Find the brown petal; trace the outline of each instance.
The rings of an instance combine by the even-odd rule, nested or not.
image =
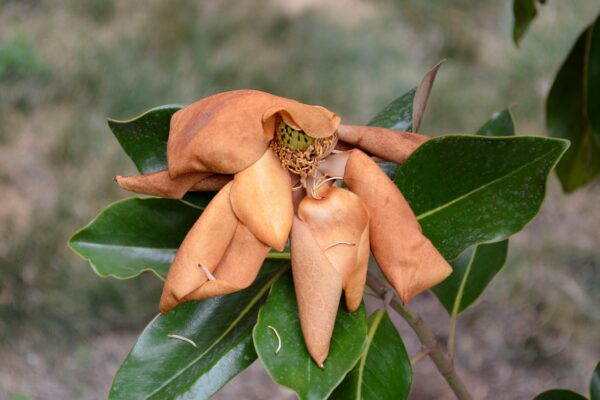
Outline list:
[[[210,173],[192,173],[178,176],[176,179],[171,179],[166,169],[154,173],[124,177],[125,176],[116,176],[115,179],[121,188],[130,191],[143,194],[168,198],[181,198],[187,191],[210,175]]]
[[[219,192],[211,201],[198,220],[192,227],[183,241],[171,265],[164,285],[160,303],[160,312],[165,313],[176,306],[185,296],[199,287],[207,280],[207,276],[199,266],[203,266],[212,272],[217,267],[232,239],[236,230],[238,223],[230,204],[230,193],[232,182],[224,187]]]
[[[293,211],[291,181],[288,171],[283,168],[279,160],[270,148],[256,163],[235,175],[230,197],[233,210],[241,222],[248,227],[257,238],[266,244],[280,251],[284,248],[292,225]]]
[[[446,60],[442,60],[429,70],[423,78],[417,89],[413,100],[412,123],[412,132],[419,132],[421,123],[429,97],[430,93],[438,71],[442,64]]]
[[[344,179],[349,188],[363,200],[368,210],[371,219],[370,228],[371,249],[383,273],[399,294],[405,304],[413,296],[431,287],[445,279],[453,270],[433,245],[422,233],[421,227],[407,202],[395,185],[379,167],[365,154],[358,150],[353,150],[350,156],[346,168]]]
[[[368,269],[368,264],[370,253],[369,230],[369,224],[367,224],[361,236],[357,250],[357,259],[356,266],[353,271],[346,280],[344,286],[346,305],[348,311],[353,312],[358,309],[362,301]]]
[[[292,270],[301,326],[305,342],[309,353],[318,365],[322,367],[329,351],[329,347],[342,290],[342,279],[333,267],[315,240],[306,224],[295,216],[292,229],[291,242]]]
[[[212,297],[228,294],[246,288],[254,281],[261,266],[268,253],[270,248],[256,238],[249,229],[241,223],[238,223],[234,236],[229,246],[220,262],[214,272],[214,276],[215,280],[208,280],[197,289],[185,297],[185,300],[200,300]]]
[[[376,127],[364,126],[340,125],[338,129],[339,139],[365,151],[382,159],[392,161],[399,163],[403,163],[421,144],[430,139],[429,137],[422,135],[413,133]]]
[[[196,184],[189,190],[194,191],[218,191],[233,179],[233,175],[216,174],[212,174]]]
[[[368,233],[364,239],[363,234],[368,226],[369,218],[368,212],[360,198],[347,190],[332,186],[322,199],[314,199],[308,195],[301,203],[298,210],[298,217],[306,223],[315,240],[331,264],[342,278],[344,288],[346,292],[347,306],[349,310],[354,311],[359,306],[366,277],[368,257],[368,246],[367,251],[367,260],[364,259],[364,240],[368,244]],[[361,258],[359,263],[359,247],[361,251]],[[363,248],[361,248],[361,237],[363,241]],[[357,297],[359,298],[357,306]]]
[[[296,101],[253,90],[237,90],[214,95],[196,102],[178,111],[172,116],[167,151],[169,174],[173,177],[192,172],[210,172],[226,174],[234,174],[247,168],[259,159],[268,147],[270,141],[274,135],[276,119],[281,115],[287,122],[319,137],[332,135],[340,121],[336,115],[321,107],[302,104]]]
[[[303,104],[293,100],[281,98],[280,102],[264,112],[263,120],[267,121],[277,114],[283,119],[286,124],[297,130],[302,130],[308,135],[314,138],[321,138],[328,137],[334,134],[340,122],[340,117],[323,107]]]

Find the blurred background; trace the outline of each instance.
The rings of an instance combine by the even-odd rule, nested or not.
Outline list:
[[[545,135],[543,102],[555,74],[581,30],[597,16],[598,0],[552,0],[542,10],[518,49],[511,40],[511,0],[453,1],[266,0],[232,1],[0,0],[0,399],[105,399],[113,374],[140,332],[156,312],[162,283],[151,274],[127,281],[98,278],[87,264],[66,248],[67,237],[94,217],[106,204],[128,196],[110,178],[136,172],[107,127],[106,118],[128,119],[154,106],[170,103],[188,103],[216,92],[239,88],[256,88],[309,103],[323,104],[351,123],[364,123],[389,102],[417,84],[426,70],[442,58],[449,59],[439,74],[421,131],[432,134],[473,132],[496,111],[512,105],[519,134]],[[528,399],[545,389],[564,386],[584,392],[600,352],[600,185],[598,181],[570,195],[563,195],[555,177],[551,175],[547,200],[537,220],[512,239],[507,265],[478,302],[459,321],[457,367],[477,398]],[[290,393],[274,385],[256,364],[224,388],[217,398],[294,398]],[[416,366],[412,399],[452,398],[429,359]],[[434,297],[426,293],[415,300],[413,307],[423,313],[443,340],[449,319]],[[397,321],[411,354],[418,349],[416,339],[401,321]]]

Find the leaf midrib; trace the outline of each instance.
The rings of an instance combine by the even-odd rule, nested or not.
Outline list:
[[[517,173],[523,169],[529,166],[546,157],[552,153],[556,151],[556,149],[549,150],[551,151],[546,152],[541,155],[517,168],[502,176],[494,179],[489,182],[458,197],[454,199],[421,214],[417,215],[417,221],[428,217],[465,199],[466,198],[495,184],[504,180]]]
[[[145,397],[145,399],[149,399],[167,386],[183,373],[189,369],[193,365],[200,360],[207,354],[229,334],[232,330],[248,313],[277,279],[287,270],[287,268],[283,268],[275,274],[256,294],[233,322],[208,348],[179,371],[155,390]]]
[[[366,345],[363,355],[360,360],[359,365],[358,374],[357,393],[356,399],[359,400],[362,398],[362,383],[365,365],[371,345],[374,339],[374,337],[383,317],[384,313],[383,311],[375,316],[372,327],[370,327],[367,334]]]
[[[79,241],[72,241],[73,245],[78,246],[89,249],[107,248],[120,249],[134,249],[153,250],[157,250],[175,252],[179,249],[177,248],[168,247],[152,246],[126,245],[120,245],[101,242]]]

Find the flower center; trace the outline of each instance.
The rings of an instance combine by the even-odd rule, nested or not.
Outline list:
[[[278,125],[275,137],[271,142],[271,146],[283,165],[291,172],[305,177],[311,175],[319,165],[320,161],[330,153],[334,148],[337,142],[338,137],[337,132],[330,136],[325,138],[315,138],[311,137],[302,130],[297,130],[289,126],[281,119]]]

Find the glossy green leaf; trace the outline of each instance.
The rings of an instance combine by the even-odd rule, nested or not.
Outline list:
[[[590,385],[590,399],[593,400],[600,400],[600,361],[596,366],[591,378]]]
[[[600,17],[582,33],[558,73],[546,101],[546,125],[551,135],[560,138],[565,138],[571,141],[571,147],[557,166],[557,173],[565,192],[570,192],[587,183],[597,176],[600,171],[600,36]]]
[[[109,119],[108,122],[110,128],[126,153],[134,163],[139,172],[143,174],[166,169],[167,165],[166,152],[166,148],[169,131],[170,119],[175,112],[182,108],[182,106],[176,105],[166,105],[151,109],[140,115],[129,120],[121,121]]]
[[[412,125],[413,103],[417,88],[413,88],[395,100],[387,106],[370,121],[369,121],[367,125],[399,130],[410,131],[412,130]],[[394,178],[399,164],[392,162],[383,162],[378,164],[392,180]]]
[[[484,136],[515,136],[515,126],[513,118],[509,109],[506,109],[501,111],[494,113],[490,119],[477,131],[477,135]]]
[[[280,261],[264,266],[255,283],[247,289],[230,295],[214,298],[199,302],[189,302],[180,305],[165,316],[159,315],[146,327],[116,374],[109,396],[110,399],[168,399],[179,398],[208,399],[228,381],[252,363],[256,358],[252,340],[252,330],[257,318],[258,312],[267,295],[268,290],[275,280],[288,269]],[[190,339],[195,345],[183,340],[180,338]],[[169,337],[169,335],[176,335],[182,338]]]
[[[567,389],[552,389],[554,390],[549,390],[542,393],[536,396],[533,400],[587,400],[585,397],[578,393]]]
[[[493,278],[502,268],[506,259],[508,247],[508,239],[501,242],[477,245],[467,249],[456,259],[451,262],[453,272],[448,278],[432,289],[435,294],[450,314],[462,312],[478,298]],[[486,122],[476,133],[482,136],[513,136],[515,132],[515,125],[509,109],[507,109],[493,114],[491,119]]]
[[[167,168],[167,158],[166,154],[171,116],[184,106],[178,105],[166,105],[151,109],[140,115],[129,120],[120,121],[108,119],[109,126],[125,152],[134,163],[139,172],[143,174],[159,171]],[[185,195],[182,201],[187,204],[201,209],[205,208],[214,196],[215,192],[190,192]]]
[[[600,143],[600,13],[594,24],[590,26],[589,46],[587,64],[587,98],[588,116],[597,141],[596,143]]]
[[[102,277],[110,276],[121,279],[126,279],[134,277],[145,271],[151,271],[160,277],[164,278],[179,246],[190,228],[200,216],[201,211],[176,200],[153,198],[130,198],[110,205],[105,209],[88,225],[75,234],[69,241],[70,248],[83,258],[89,261],[93,269]],[[281,252],[272,251],[267,258],[274,259],[289,259],[289,248]]]
[[[508,245],[508,239],[497,243],[483,244],[471,247],[464,252],[456,259],[450,262],[454,272],[445,280],[433,288],[432,290],[449,313],[451,314],[458,298],[457,309],[457,314],[463,311],[479,297],[496,274],[500,271],[506,260]]]
[[[547,176],[568,146],[568,141],[538,137],[519,137],[491,138],[472,136],[451,135],[432,139],[419,147],[399,169],[395,181],[413,209],[426,235],[447,259],[454,259],[465,249],[475,244],[503,240],[523,228],[538,213],[545,194]]]
[[[293,282],[291,273],[287,273],[274,284],[267,300],[260,312],[253,334],[256,351],[262,363],[274,381],[295,391],[301,399],[324,399],[328,396],[354,366],[360,357],[366,341],[367,323],[363,304],[355,313],[348,313],[343,306],[339,308],[328,358],[323,369],[319,368],[308,354],[301,331]],[[276,354],[279,342],[274,328],[281,339],[281,350]]]
[[[412,380],[412,367],[402,340],[388,314],[386,310],[379,310],[369,317],[369,328],[367,336],[367,344],[358,363],[331,395],[330,399],[348,400],[353,399],[360,400],[364,399],[383,400],[402,400],[408,397]]]
[[[413,102],[417,88],[413,88],[395,100],[387,106],[372,119],[366,125],[406,131],[412,131],[412,120]]]
[[[518,45],[537,14],[537,3],[544,4],[546,0],[513,0],[513,15],[514,19],[513,32],[513,39],[516,45]]]
[[[105,209],[88,225],[74,235],[68,242],[71,249],[88,261],[94,270],[102,277],[110,276],[121,279],[126,279],[134,277],[145,271],[152,271],[160,277],[164,278],[179,246],[188,231],[200,215],[200,211],[177,200],[153,198],[142,199],[130,198],[112,204]]]

